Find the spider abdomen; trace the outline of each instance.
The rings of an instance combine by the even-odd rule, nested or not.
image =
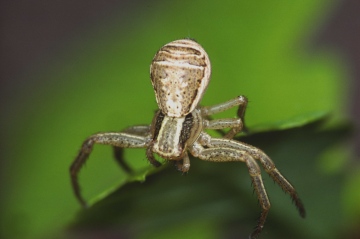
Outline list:
[[[150,67],[151,79],[153,87],[155,91],[156,99],[159,107],[164,114],[171,117],[182,117],[193,111],[201,99],[206,89],[210,79],[211,69],[209,58],[204,49],[197,42],[187,39],[183,39],[168,43],[157,52]]]

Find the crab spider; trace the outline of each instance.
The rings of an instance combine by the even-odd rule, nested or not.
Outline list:
[[[270,207],[270,202],[264,186],[258,161],[275,182],[291,197],[301,216],[305,218],[305,209],[293,186],[289,182],[279,171],[271,159],[262,151],[255,147],[233,139],[235,135],[243,129],[244,123],[244,115],[247,103],[246,97],[240,96],[226,102],[211,106],[201,107],[199,103],[210,81],[211,69],[209,57],[203,48],[196,41],[189,39],[181,39],[166,44],[157,52],[151,64],[150,69],[151,80],[159,109],[156,113],[150,125],[144,125],[132,126],[121,132],[107,132],[95,134],[86,139],[70,169],[72,185],[77,198],[82,205],[86,207],[86,203],[81,195],[77,177],[78,173],[92,151],[94,144],[103,144],[115,146],[115,156],[119,158],[119,148],[145,148],[147,158],[151,164],[157,167],[161,165],[155,158],[154,153],[169,161],[173,161],[179,171],[188,172],[190,168],[190,161],[189,154],[202,160],[213,162],[225,162],[236,161],[245,163],[248,169],[251,180],[262,209],[257,225],[250,236],[252,238],[257,238],[262,230]],[[238,118],[210,119],[211,115],[227,110],[234,107],[238,107]],[[231,128],[229,132],[222,138],[213,138],[203,130],[214,129],[219,129]],[[125,169],[129,170],[126,164],[122,163]]]

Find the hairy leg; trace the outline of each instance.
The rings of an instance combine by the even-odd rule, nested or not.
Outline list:
[[[225,134],[224,138],[233,138],[238,133],[242,130],[246,129],[244,120],[246,107],[248,102],[247,98],[244,96],[239,96],[235,98],[226,102],[211,106],[202,107],[200,108],[202,116],[206,118],[206,117],[214,114],[219,113],[234,107],[238,106],[237,115],[240,119],[240,123],[231,126],[230,128],[231,128],[229,132]]]
[[[142,136],[129,134],[127,133],[122,133],[112,132],[110,133],[101,133],[95,134],[91,136],[86,140],[84,142],[77,156],[72,164],[70,168],[70,172],[71,180],[74,192],[76,197],[82,206],[86,207],[87,205],[80,192],[80,187],[78,183],[78,174],[81,168],[84,164],[88,158],[93,148],[94,144],[103,144],[110,145],[123,148],[144,148],[148,146],[151,138]]]
[[[291,198],[299,212],[300,216],[304,218],[306,214],[304,206],[295,189],[291,184],[280,172],[275,166],[274,162],[262,151],[255,147],[238,141],[226,139],[222,139],[212,138],[207,134],[203,133],[201,137],[203,144],[209,147],[222,148],[226,147],[227,148],[231,148],[246,152],[254,158],[260,161],[265,170],[270,176],[283,190],[285,192],[290,195]]]
[[[124,156],[123,148],[121,147],[113,146],[113,154],[116,161],[122,169],[128,173],[130,173],[133,171],[132,170],[129,165],[128,165],[124,159],[123,154]],[[146,136],[150,135],[150,125],[135,125],[137,126],[133,126],[129,127],[122,131],[120,132],[125,133],[146,137]]]
[[[259,167],[254,158],[245,151],[240,150],[232,148],[217,147],[211,148],[203,148],[199,143],[195,143],[191,150],[191,152],[194,156],[206,161],[217,162],[226,162],[235,161],[242,162],[246,163],[252,182],[252,184],[258,197],[259,202],[262,208],[262,211],[257,224],[251,236],[252,239],[256,238],[261,232],[266,220],[267,215],[271,205],[264,186],[262,180],[260,167]]]

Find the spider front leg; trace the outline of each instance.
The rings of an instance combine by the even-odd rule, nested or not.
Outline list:
[[[230,127],[231,128],[229,132],[225,134],[224,138],[230,138],[228,139],[234,138],[236,134],[243,130],[247,131],[244,120],[246,107],[248,102],[247,98],[244,96],[239,96],[235,98],[226,102],[211,106],[202,107],[200,108],[202,116],[207,117],[214,114],[219,113],[234,107],[238,106],[237,115],[240,119],[228,119],[210,120],[209,122],[215,121],[214,124],[221,125],[219,124],[224,123],[224,125],[228,124],[228,122],[232,120],[233,124]],[[223,126],[225,127],[220,128],[216,128],[210,127],[208,128],[215,129],[221,129],[226,128],[229,126]]]
[[[217,162],[228,162],[232,161],[245,162],[248,168],[249,173],[252,181],[253,186],[257,195],[259,202],[262,208],[262,211],[255,229],[251,235],[251,239],[257,238],[261,231],[265,223],[267,215],[271,205],[264,186],[262,181],[261,172],[260,168],[253,157],[245,151],[240,150],[232,148],[219,147],[209,148],[204,148],[199,142],[195,142],[193,146],[190,150],[193,156],[201,159],[206,161]]]
[[[93,148],[94,144],[104,144],[122,148],[147,148],[151,141],[151,137],[139,135],[120,132],[111,132],[107,133],[100,133],[92,135],[88,139],[84,141],[79,153],[72,164],[70,168],[70,172],[71,180],[74,192],[76,197],[83,207],[87,206],[86,202],[82,196],[80,192],[80,188],[77,177],[80,170],[88,158]]]
[[[149,125],[136,125],[127,128],[120,132],[124,133],[133,134],[131,135],[145,136],[143,137],[150,135],[151,126]],[[123,152],[124,151],[123,148],[115,146],[113,146],[113,154],[115,159],[118,163],[122,169],[128,173],[130,173],[133,171],[128,164],[124,161]]]
[[[253,146],[240,142],[232,140],[224,139],[211,138],[208,134],[202,134],[202,140],[210,147],[226,147],[235,149],[245,151],[249,154],[254,158],[260,161],[265,170],[276,183],[282,188],[285,193],[289,194],[297,209],[301,217],[305,218],[306,212],[304,206],[295,189],[291,184],[280,172],[275,166],[274,162],[261,150]]]
[[[197,155],[202,151],[202,155],[199,155],[199,158],[210,161],[222,162],[235,161],[242,161],[246,162],[247,160],[243,160],[241,154],[245,154],[251,157],[251,158],[259,160],[265,170],[272,178],[284,191],[290,195],[301,217],[305,217],[306,214],[305,209],[295,189],[286,178],[282,175],[273,162],[265,153],[255,147],[234,140],[213,138],[209,135],[205,133],[202,133],[197,142],[193,147],[191,151]],[[263,211],[259,219],[258,224],[251,236],[251,238],[256,238],[261,231],[266,219],[267,211],[264,207],[262,202],[261,195],[263,195],[260,184],[255,182],[254,180],[261,180],[261,178],[251,177],[260,202],[263,207]],[[202,147],[204,146],[208,147],[205,149]],[[251,175],[250,168],[249,166],[250,177]],[[270,203],[268,205],[270,208]]]

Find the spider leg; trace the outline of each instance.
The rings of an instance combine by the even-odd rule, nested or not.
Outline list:
[[[132,169],[124,159],[124,152],[123,148],[117,147],[113,147],[113,153],[115,160],[119,165],[125,172],[130,173],[134,171]]]
[[[152,165],[156,167],[160,167],[161,165],[161,163],[157,161],[154,155],[153,150],[154,141],[152,141],[146,151],[146,155],[149,161]]]
[[[252,181],[253,186],[257,195],[259,202],[262,208],[262,211],[257,224],[251,236],[252,239],[257,238],[261,231],[265,223],[267,215],[271,205],[264,186],[262,181],[261,172],[260,168],[253,157],[247,152],[243,150],[239,150],[234,148],[219,147],[207,148],[202,147],[200,143],[195,142],[193,146],[190,151],[194,156],[206,161],[217,162],[228,162],[232,161],[245,162],[248,168],[249,173]]]
[[[306,212],[304,206],[295,189],[291,184],[280,172],[275,166],[272,160],[263,152],[259,149],[250,145],[237,141],[225,139],[221,139],[211,138],[210,136],[203,133],[202,137],[205,138],[206,143],[208,147],[213,147],[220,148],[224,147],[231,148],[243,151],[245,151],[249,154],[254,158],[260,161],[265,170],[270,176],[283,190],[285,192],[290,195],[301,217],[305,218]]]
[[[176,167],[178,171],[180,171],[184,173],[187,173],[189,171],[190,167],[190,161],[189,157],[187,153],[185,153],[185,156],[180,160],[178,160],[174,161]]]
[[[237,116],[241,119],[242,123],[241,127],[236,128],[232,128],[224,137],[224,138],[228,138],[230,139],[234,138],[236,134],[242,131],[246,132],[246,133],[248,132],[248,128],[246,127],[245,120],[245,113],[248,102],[248,99],[244,96],[240,96],[242,101],[238,108],[237,112]]]
[[[113,154],[116,161],[119,164],[122,169],[128,173],[130,173],[133,171],[132,170],[129,165],[128,165],[124,159],[123,154],[123,148],[115,146],[113,146]],[[127,133],[140,136],[146,136],[150,134],[150,125],[135,125],[137,126],[133,126],[129,127],[122,131],[123,133]]]
[[[242,130],[248,131],[247,130],[245,126],[245,122],[244,120],[246,107],[248,102],[247,98],[244,96],[239,96],[235,98],[226,102],[211,106],[201,107],[200,106],[201,113],[204,118],[209,118],[208,116],[218,113],[222,112],[231,108],[238,106],[237,115],[240,119],[240,123],[231,126],[231,128],[229,132],[225,134],[224,138],[230,138],[236,137],[234,136]],[[217,128],[215,129],[219,129],[221,128]],[[225,128],[227,127],[222,127]]]
[[[151,139],[150,137],[128,134],[129,133],[111,132],[109,133],[101,133],[95,134],[91,136],[86,140],[84,142],[77,156],[72,164],[70,168],[70,172],[71,180],[74,192],[76,197],[82,206],[86,207],[87,205],[85,201],[80,192],[80,187],[78,181],[78,174],[81,168],[84,164],[88,158],[93,148],[94,144],[105,144],[123,148],[144,148],[148,146]]]
[[[243,124],[241,119],[237,118],[222,118],[222,119],[204,120],[203,121],[203,127],[206,129],[219,129],[230,128],[232,129],[237,128],[241,128]]]

